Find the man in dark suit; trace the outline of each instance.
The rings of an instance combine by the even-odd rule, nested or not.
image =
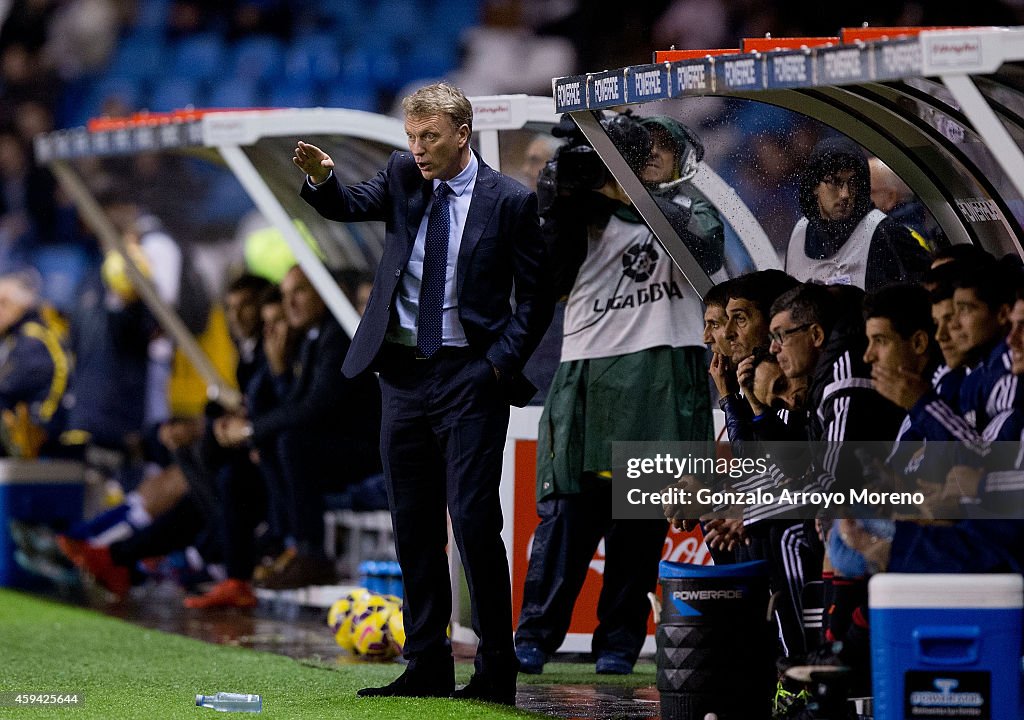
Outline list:
[[[502,516],[498,491],[510,404],[525,405],[536,391],[520,372],[551,319],[552,303],[545,280],[544,246],[540,237],[536,194],[484,164],[470,149],[473,109],[461,91],[444,83],[424,87],[402,100],[410,152],[393,152],[386,168],[365,182],[343,188],[332,172],[334,161],[320,149],[300,141],[293,160],[308,176],[300,194],[325,217],[341,221],[384,220],[387,237],[369,302],[344,364],[343,373],[353,377],[369,369],[379,371],[383,400],[381,448],[398,554],[404,577],[407,670],[389,686],[360,690],[360,696],[449,696],[454,690],[453,660],[446,630],[451,614],[445,511],[447,506],[467,577],[472,604],[473,627],[480,639],[473,679],[453,696],[514,705],[518,665],[513,646],[509,569],[501,536]]]
[[[267,346],[268,369],[277,392],[276,405],[250,409],[250,416],[230,415],[218,419],[213,427],[219,443],[229,447],[247,443],[261,450],[269,446],[275,452],[283,472],[287,524],[295,542],[296,555],[289,564],[263,582],[266,587],[280,589],[332,582],[334,573],[324,553],[324,494],[337,492],[380,471],[379,455],[372,450],[378,441],[380,398],[378,386],[371,377],[344,378],[338,370],[350,342],[301,268],[295,265],[281,282],[284,314],[297,343],[296,354],[290,363]]]

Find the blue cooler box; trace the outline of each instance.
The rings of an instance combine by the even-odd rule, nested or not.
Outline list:
[[[980,720],[1021,720],[1021,638],[1024,607],[1024,577],[1013,574],[880,574],[871,578],[869,585],[874,720],[930,720],[971,717]]]
[[[19,520],[28,524],[45,524],[60,531],[82,518],[84,495],[84,467],[81,463],[63,460],[37,460],[1,459],[0,464],[0,587],[22,587],[29,588],[40,585],[40,579],[24,571],[15,560],[16,547],[10,532],[10,520]]]

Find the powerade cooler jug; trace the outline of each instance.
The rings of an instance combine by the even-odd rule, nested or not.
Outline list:
[[[662,590],[662,610],[656,636],[657,687],[661,695],[661,720],[703,720],[708,713],[714,713],[719,720],[765,720],[770,717],[776,678],[774,659],[775,625],[767,621],[767,607],[770,598],[767,562],[759,561],[719,566],[700,566],[664,561],[660,565],[660,582]]]
[[[959,718],[983,720],[1020,720],[1024,715],[1021,711],[1022,614],[1024,607],[1024,578],[1014,574],[880,574],[871,578],[869,585],[874,720],[925,720]]]

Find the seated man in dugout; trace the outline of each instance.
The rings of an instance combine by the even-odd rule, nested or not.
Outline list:
[[[335,573],[324,552],[324,495],[337,492],[380,472],[379,433],[381,405],[379,385],[370,373],[347,379],[339,369],[351,343],[302,269],[295,265],[281,282],[284,314],[298,344],[295,364],[285,365],[268,356],[268,364],[274,369],[281,391],[278,404],[250,417],[243,414],[226,415],[215,422],[214,431],[219,443],[227,447],[258,446],[274,442],[283,476],[288,522],[295,542],[295,555],[286,565],[266,578],[262,585],[276,590],[333,582]]]

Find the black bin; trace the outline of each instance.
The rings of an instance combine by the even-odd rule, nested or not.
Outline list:
[[[703,720],[708,713],[715,713],[719,720],[767,720],[771,714],[771,705],[776,683],[775,654],[776,626],[766,618],[770,594],[767,562],[758,561],[718,566],[700,566],[661,561],[659,581],[662,589],[662,610],[656,636],[657,687],[661,695],[661,720]]]

